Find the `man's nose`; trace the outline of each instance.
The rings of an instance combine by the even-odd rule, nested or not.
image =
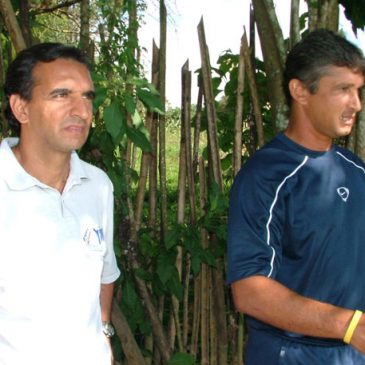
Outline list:
[[[352,106],[358,113],[362,108],[362,104],[361,99],[362,101],[361,94],[361,93],[365,92],[362,90],[357,90],[354,94],[352,100]]]
[[[81,119],[88,120],[91,118],[92,112],[92,104],[91,100],[86,98],[82,96],[75,96],[72,107],[72,113],[73,115],[81,118]]]

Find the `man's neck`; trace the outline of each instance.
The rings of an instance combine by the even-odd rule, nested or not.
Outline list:
[[[40,156],[33,152],[28,152],[20,142],[17,146],[13,147],[13,152],[18,161],[25,171],[43,183],[57,190],[62,193],[66,184],[70,170],[70,155],[63,154],[48,156]]]
[[[332,139],[326,138],[317,138],[305,128],[298,128],[290,122],[287,128],[284,133],[287,137],[296,143],[310,150],[315,151],[328,151],[332,146]]]

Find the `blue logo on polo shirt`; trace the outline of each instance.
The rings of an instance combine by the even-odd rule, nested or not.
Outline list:
[[[99,244],[101,244],[104,239],[103,229],[101,228],[97,229],[93,229],[93,230],[96,234],[98,238]]]
[[[104,236],[103,229],[101,228],[96,228],[98,229],[92,228],[93,229],[87,228],[85,232],[83,237],[83,241],[89,246],[96,246],[101,245],[104,240]]]

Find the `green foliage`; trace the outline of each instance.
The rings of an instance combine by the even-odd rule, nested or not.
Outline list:
[[[170,360],[167,365],[194,365],[195,363],[194,357],[191,355],[184,353],[175,353]]]
[[[347,19],[351,21],[353,30],[356,35],[357,29],[364,29],[365,25],[365,21],[364,2],[363,0],[339,0],[339,3],[344,6]]]
[[[149,321],[145,321],[145,313],[143,307],[139,298],[134,288],[133,281],[129,278],[125,278],[123,285],[122,306],[123,312],[128,314],[127,318],[132,332],[138,332],[142,334],[147,334],[151,333],[151,329]]]
[[[113,100],[104,110],[104,119],[107,132],[109,133],[113,140],[116,145],[120,142],[121,138],[126,132],[127,127],[126,125],[126,121],[124,120],[124,116],[118,100]]]

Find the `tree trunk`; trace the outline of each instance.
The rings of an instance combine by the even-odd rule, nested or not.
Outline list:
[[[30,26],[29,17],[29,5],[28,0],[19,0],[19,11],[20,25],[23,36],[25,42],[27,47],[31,46],[33,43],[32,38],[32,34]]]
[[[91,44],[90,39],[90,13],[89,0],[81,0],[80,5],[80,40],[79,45],[80,43],[80,48],[84,50],[90,60],[93,60],[94,57],[93,57]]]
[[[0,11],[3,17],[5,24],[10,36],[12,42],[17,53],[23,49],[26,48],[26,43],[25,41],[17,20],[10,0],[0,0]]]
[[[309,17],[309,30],[311,31],[316,29],[323,28],[329,29],[336,32],[338,30],[339,16],[339,7],[338,0],[304,0],[307,2]]]
[[[125,355],[128,361],[128,365],[144,365],[145,363],[143,356],[137,344],[133,333],[132,333],[127,321],[117,302],[114,300],[111,314],[113,323],[116,329],[117,334],[121,342],[122,347]]]
[[[251,96],[251,100],[253,107],[255,121],[255,125],[257,133],[257,139],[259,147],[263,146],[264,142],[265,142],[264,138],[263,123],[260,104],[259,103],[259,98],[256,84],[255,73],[251,63],[251,56],[246,34],[246,31],[244,31],[243,40],[243,53],[245,61],[246,67],[246,72],[249,84],[250,92]]]
[[[283,78],[283,71],[285,56],[285,50],[283,36],[276,17],[273,2],[272,0],[252,0],[254,8],[255,18],[260,39],[267,79],[269,97],[272,110],[272,116],[275,129],[280,130],[285,129],[287,125],[287,109],[286,101],[282,86]]]
[[[289,46],[290,50],[295,44],[299,42],[301,37],[300,33],[299,12],[300,0],[291,0],[290,24],[290,31]]]
[[[318,22],[316,28],[325,28],[337,32],[338,28],[339,14],[339,9],[338,0],[319,0],[317,9],[318,13]]]

